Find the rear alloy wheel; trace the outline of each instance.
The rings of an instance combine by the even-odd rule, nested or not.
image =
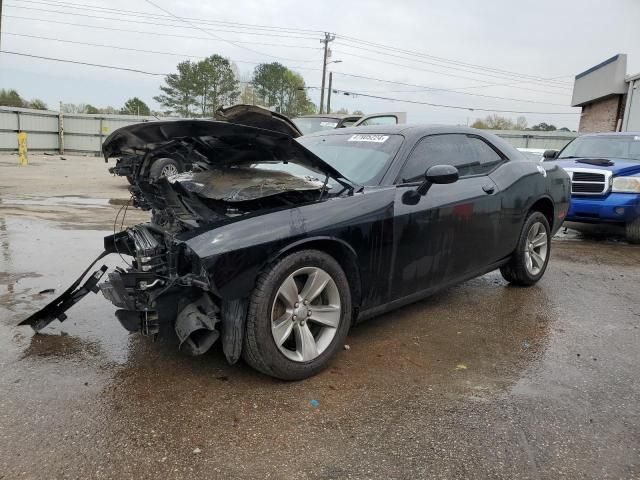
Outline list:
[[[307,250],[294,253],[278,262],[260,276],[250,302],[243,355],[247,363],[263,373],[287,380],[295,380],[309,377],[326,367],[331,358],[343,344],[348,331],[351,318],[351,303],[349,285],[345,274],[335,259],[321,251]]]
[[[177,174],[181,172],[182,168],[180,162],[172,158],[159,158],[152,162],[150,169],[149,176],[151,180],[156,181],[161,178],[165,177],[169,177]]]
[[[517,247],[508,263],[503,266],[500,270],[503,277],[512,284],[526,286],[531,285],[540,280],[546,270],[550,253],[550,229],[547,218],[540,212],[531,212],[525,221],[519,239]]]

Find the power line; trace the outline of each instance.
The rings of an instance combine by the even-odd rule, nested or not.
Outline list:
[[[526,83],[532,82],[551,81],[559,84],[553,79],[545,79],[540,77],[512,72],[495,68],[475,65],[417,52],[390,47],[358,39],[352,37],[342,36],[348,42],[378,46],[376,50],[368,49],[360,45],[342,45],[349,48],[353,48],[376,52],[378,54],[397,57],[397,54],[393,55],[380,51],[380,48],[412,55],[419,55],[420,57],[437,59],[437,61],[466,66],[476,69],[500,73],[502,75],[516,76],[520,78],[527,78]],[[65,8],[88,8],[93,10],[114,12],[121,15],[125,12],[133,16],[144,16],[156,19],[161,18],[171,20],[171,16],[182,22],[184,17],[161,15],[129,10],[121,10],[76,3],[58,1],[54,0],[38,1],[34,0],[13,0],[29,3],[33,3],[51,6],[53,5]],[[240,28],[263,29],[301,33],[318,32],[313,30],[246,24],[235,22],[213,21],[207,21],[196,19],[191,19],[195,23],[206,23],[234,25]],[[279,35],[269,34],[262,32],[258,33],[240,32],[233,30],[225,30],[225,32],[246,34],[253,35],[264,35],[281,36],[295,38],[303,38],[312,39],[312,37],[295,37],[291,35]],[[422,60],[405,58],[406,60],[429,64],[444,68],[464,71],[468,70],[433,63]],[[149,22],[139,22],[137,23],[143,23],[180,28],[176,25],[156,24]],[[462,87],[465,88],[479,88],[493,85],[477,85],[470,87]],[[82,14],[69,13],[67,14],[86,16],[93,18],[103,18]],[[498,78],[502,78],[494,75],[483,73],[477,74]],[[369,60],[380,61],[369,57],[360,56]],[[564,88],[559,86],[547,85],[551,88]],[[416,68],[407,65],[403,65],[397,64],[406,68]],[[123,21],[132,22],[132,20],[120,19]],[[192,24],[192,28],[196,28],[200,29]],[[441,72],[431,72],[434,73],[445,74]],[[117,19],[107,18],[111,20],[119,20]],[[502,84],[507,87],[510,84]],[[357,56],[356,54],[346,53],[352,55]],[[26,8],[17,6],[13,7],[22,8]],[[247,42],[236,42],[239,43],[249,43]],[[471,80],[476,81],[479,79],[472,79]],[[50,12],[52,10],[43,10]]]
[[[169,52],[154,50],[139,49],[135,48],[104,44],[100,44],[63,39],[33,35],[8,32],[4,32],[5,35],[15,36],[52,41],[88,46],[97,47],[136,52],[156,54],[203,59],[208,57],[200,55],[185,54],[174,52]],[[315,71],[322,71],[318,68],[314,68],[298,66],[288,66],[288,68],[295,69],[301,69]],[[232,59],[231,62],[257,65],[261,62],[255,62],[244,60],[240,60]]]
[[[68,8],[98,11],[103,11],[119,13],[125,13],[131,16],[137,16],[160,19],[171,19],[174,17],[170,15],[157,14],[133,10],[118,9],[80,3],[67,2],[58,0],[43,0],[39,1],[33,0],[12,0],[27,3],[31,3]],[[240,28],[275,30],[304,33],[317,34],[323,34],[322,30],[315,30],[286,27],[260,25],[218,20],[205,20],[188,17],[179,17],[199,23],[204,23],[230,25]]]
[[[380,51],[381,48],[389,51],[400,52],[406,55],[418,56],[424,58],[430,58],[440,62],[464,66],[477,70],[482,70],[527,79],[524,83],[544,82],[557,84],[557,86],[547,85],[552,88],[565,88],[558,85],[571,85],[565,82],[556,81],[556,78],[550,79],[528,74],[521,73],[458,61],[414,51],[383,45],[349,36],[339,35],[344,41],[357,44],[358,45],[342,45],[347,47],[371,51],[383,55],[397,57],[397,53],[393,55]],[[276,31],[283,31],[299,33],[308,33],[317,34],[323,32],[318,30],[271,26],[216,20],[205,20],[183,17],[154,14],[132,10],[123,10],[78,3],[66,2],[58,0],[46,0],[42,1],[32,0],[13,0],[28,3],[35,3],[49,6],[53,5],[68,8],[82,8],[103,11],[114,12],[118,14],[126,13],[130,16],[144,16],[157,19],[168,19],[175,18],[180,20],[187,19],[196,23],[232,25],[237,28],[258,29]],[[461,88],[480,88],[494,86],[494,85],[477,85]],[[376,50],[367,49],[361,45],[375,46]],[[453,68],[446,65],[432,64],[445,68]],[[421,60],[406,58],[406,60],[421,62]],[[494,84],[499,85],[509,86],[509,84]],[[246,32],[236,32],[232,33],[248,33]]]
[[[431,70],[409,65],[377,59],[372,57],[365,56],[334,50],[334,53],[339,53],[343,55],[345,54],[377,62],[411,69],[421,71],[438,74],[439,75],[452,77],[470,80],[474,81],[478,81],[479,79],[461,75]],[[484,75],[493,76],[487,74],[480,74]],[[494,78],[500,78],[499,76]]]
[[[84,4],[52,0],[39,1],[33,0],[13,0],[22,2],[40,4],[50,6],[60,6],[64,8],[81,8],[120,14],[126,13],[130,16],[139,16],[157,19],[168,19],[175,18],[181,20],[187,18],[195,23],[232,25],[238,28],[259,29],[271,31],[283,31],[299,33],[310,33],[315,34],[323,32],[316,30],[247,24],[237,22],[205,20],[183,17],[154,14],[132,10],[123,10]],[[401,49],[342,35],[341,38],[348,42],[359,44],[357,45],[342,45],[351,48],[361,49],[374,52],[378,54],[397,57],[397,53],[393,55],[380,51],[380,48],[411,55],[434,59],[441,62],[464,66],[478,70],[488,71],[519,78],[527,78],[525,83],[542,82],[552,82],[558,84],[570,85],[565,82],[560,82],[554,79],[547,79],[537,76],[473,64],[430,55],[424,53]],[[414,59],[406,58],[407,60],[432,64],[444,68],[456,68],[445,65],[441,65]],[[377,46],[376,50],[367,49],[361,45]],[[493,85],[477,85],[469,88],[479,88]],[[253,34],[246,32],[229,31],[227,32]],[[563,87],[548,85],[553,88],[561,88]],[[300,37],[310,39],[312,37]],[[469,70],[457,69],[464,71]],[[254,33],[257,35],[262,33]]]
[[[90,28],[111,31],[115,31],[132,33],[166,37],[182,38],[189,39],[195,39],[211,41],[211,38],[186,35],[143,31],[111,27],[107,27],[83,24],[39,18],[10,15],[3,15],[4,17],[11,18],[15,18],[25,20],[35,21]],[[291,48],[310,49],[316,51],[320,51],[319,47],[302,46],[296,45],[274,44],[262,42],[242,41],[235,41],[236,43],[249,44],[284,47]],[[302,62],[315,62],[311,60],[295,60]]]
[[[577,115],[581,112],[550,112],[528,111],[507,110],[499,109],[492,109],[464,106],[460,106],[441,104],[437,104],[429,102],[402,99],[380,96],[366,94],[358,92],[334,89],[335,93],[341,93],[345,95],[356,96],[399,102],[404,103],[417,104],[438,107],[474,111],[478,111],[504,113],[533,114],[548,115]]]
[[[559,106],[564,106],[566,105],[560,104],[515,98],[470,93],[466,92],[458,92],[454,90],[388,80],[343,72],[333,72],[339,75],[368,80],[411,87],[422,88],[418,91],[396,91],[393,93],[415,93],[429,91],[439,91],[479,97],[521,102]],[[15,36],[67,43],[88,46],[128,51],[194,58],[207,58],[202,56],[173,52],[141,49],[105,44],[100,44],[55,38],[9,32],[5,32],[5,35]],[[289,66],[289,68],[317,71],[322,71],[320,69],[298,66]],[[243,60],[235,60],[234,58],[233,62],[251,64],[255,65],[260,63]],[[359,90],[362,93],[374,93],[378,91]],[[394,91],[385,91],[391,93]]]
[[[479,88],[496,87],[501,87],[505,86],[510,87],[524,88],[520,86],[520,82],[512,82],[508,83],[491,83],[487,84],[475,85],[464,87],[458,87],[453,90],[463,90]],[[557,95],[559,93],[550,92],[546,92],[541,90],[537,90],[526,88],[528,90],[545,93],[553,94]],[[558,87],[549,85],[548,88],[561,88],[567,90],[572,90],[572,88],[564,87]],[[554,77],[557,78],[562,78],[560,77]],[[527,83],[526,81],[522,83]]]
[[[348,52],[334,50],[335,53],[339,53],[343,55],[348,55],[373,61],[390,64],[427,72],[477,81],[483,81],[483,79],[473,78],[430,70],[420,68],[415,66],[390,62],[389,61]],[[513,78],[493,75],[488,73],[483,73],[477,72],[463,68],[452,67],[418,59],[411,59],[382,52],[376,52],[378,54],[389,56],[399,59],[426,64],[442,68],[454,70],[501,79],[508,79],[513,80]],[[552,85],[543,85],[549,88],[565,89],[567,87]],[[360,48],[348,45],[341,45],[350,48]],[[371,49],[361,48],[364,50],[375,52],[376,51]],[[520,82],[529,83],[529,81],[520,80]]]
[[[224,38],[214,34],[207,30],[197,26],[190,22],[190,21],[177,16],[155,3],[151,0],[143,0],[147,3],[164,12],[169,15],[186,23],[212,37],[230,44],[238,48],[246,50],[256,54],[279,59],[287,60],[300,61],[300,60],[267,54],[241,45],[236,42]]]
[[[394,91],[397,93],[416,93],[428,91],[438,91],[471,96],[486,98],[529,103],[566,107],[568,105],[549,102],[545,102],[509,97],[498,96],[460,92],[450,89],[425,86],[426,85],[413,84],[376,78],[360,75],[338,72],[334,72],[334,74],[368,80],[404,86],[421,88],[423,90],[415,91]],[[391,91],[383,91],[380,93],[391,93]],[[362,92],[368,92],[365,90],[359,90]]]
[[[546,115],[575,115],[580,112],[551,112],[525,111],[481,108],[475,107],[440,104],[429,102],[401,99],[389,97],[366,94],[365,93],[334,89],[335,93],[341,93],[346,95],[355,96],[405,103],[424,105],[436,107],[464,110],[503,113],[535,114]],[[165,76],[168,74],[162,73],[158,73],[123,67],[70,60],[10,51],[0,50],[0,53],[27,57],[59,62],[75,64],[109,69],[125,71],[153,76]]]
[[[559,106],[568,106],[565,104],[561,104],[545,102],[508,97],[496,96],[464,92],[460,92],[450,89],[425,86],[426,85],[413,84],[370,77],[361,75],[338,72],[333,72],[334,74],[362,79],[375,81],[392,84],[413,87],[422,88],[422,91],[440,91],[458,94],[495,99],[541,104]],[[413,92],[405,92],[409,94]]]
[[[164,76],[169,75],[164,73],[157,73],[124,67],[113,66],[109,65],[91,63],[43,56],[10,51],[4,50],[0,50],[0,53],[47,60],[52,61],[76,64],[95,67],[125,71],[137,73],[154,76]]]
[[[338,35],[339,39],[352,43],[366,45],[389,51],[399,52],[408,55],[437,60],[441,62],[469,67],[480,70],[486,70],[513,76],[524,77],[534,81],[543,82],[548,80],[542,77],[505,70],[454,60],[427,54],[420,52],[393,47],[351,37],[343,35]],[[563,82],[553,81],[553,83],[558,83],[566,85],[570,85],[570,82]],[[365,48],[360,46],[353,46],[352,48]],[[378,49],[374,52],[380,53]]]
[[[206,30],[199,27],[178,25],[152,22],[147,22],[140,20],[132,20],[121,18],[108,17],[71,12],[62,12],[55,10],[46,9],[34,7],[29,7],[10,4],[5,4],[11,8],[26,9],[32,11],[37,11],[42,12],[76,16],[102,20],[132,23],[143,25],[160,26],[174,28]],[[292,35],[288,35],[266,32],[246,32],[235,30],[226,30],[222,29],[217,31],[228,33],[239,33],[244,35],[276,37],[311,40],[317,40],[317,37]]]

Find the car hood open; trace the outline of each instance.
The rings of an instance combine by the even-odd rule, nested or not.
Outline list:
[[[294,123],[291,119],[284,115],[259,106],[243,104],[239,104],[228,107],[220,107],[214,114],[215,119],[221,121],[270,130],[286,134],[294,138],[302,136],[303,134]]]
[[[340,172],[300,144],[288,133],[284,133],[286,124],[280,115],[268,118],[262,117],[264,124],[275,128],[279,125],[282,131],[278,131],[225,121],[193,120],[157,121],[135,124],[120,128],[107,137],[102,148],[105,159],[132,154],[140,155],[151,152],[171,143],[185,140],[193,142],[199,152],[206,157],[208,163],[216,167],[265,162],[289,162],[298,164],[316,172],[329,175],[336,179],[347,180]],[[245,110],[244,122],[252,118],[256,125],[262,124],[254,111]],[[243,118],[236,109],[235,119]]]

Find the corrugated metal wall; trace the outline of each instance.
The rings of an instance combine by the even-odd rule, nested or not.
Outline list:
[[[20,129],[28,134],[28,147],[30,151],[43,151],[58,152],[60,148],[59,139],[59,112],[7,107],[0,107],[0,151],[17,151],[17,133]],[[120,115],[63,114],[64,136],[64,151],[71,153],[90,153],[99,154],[103,140],[112,132],[121,127],[131,124],[155,120],[155,117]]]
[[[20,129],[28,133],[28,148],[32,151],[43,151],[58,152],[60,148],[58,128],[59,116],[58,112],[5,107],[0,107],[0,151],[17,151],[17,133]],[[92,153],[99,154],[103,140],[112,132],[121,127],[136,123],[155,120],[155,117],[115,115],[63,114],[65,152]],[[548,149],[560,149],[579,134],[570,132],[491,131],[516,147]]]

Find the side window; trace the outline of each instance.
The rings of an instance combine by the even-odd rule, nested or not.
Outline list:
[[[469,166],[467,172],[460,171],[460,175],[480,175],[489,173],[496,166],[503,161],[503,158],[492,148],[484,141],[476,137],[468,136],[466,139],[469,151],[469,157],[473,162],[473,164]]]
[[[364,126],[385,125],[394,125],[398,123],[397,117],[393,115],[386,115],[384,116],[377,116],[369,118],[363,121],[359,126]]]
[[[404,183],[420,181],[424,179],[424,175],[427,169],[434,165],[444,164],[455,165],[460,162],[463,150],[462,145],[466,136],[462,134],[447,134],[443,135],[434,135],[425,137],[415,146],[402,170],[400,174],[400,181]]]
[[[422,138],[411,153],[400,174],[399,181],[403,183],[421,181],[427,169],[435,165],[452,165],[458,168],[461,177],[473,175],[486,174],[502,161],[502,157],[485,142],[481,139],[463,134],[439,134]]]

